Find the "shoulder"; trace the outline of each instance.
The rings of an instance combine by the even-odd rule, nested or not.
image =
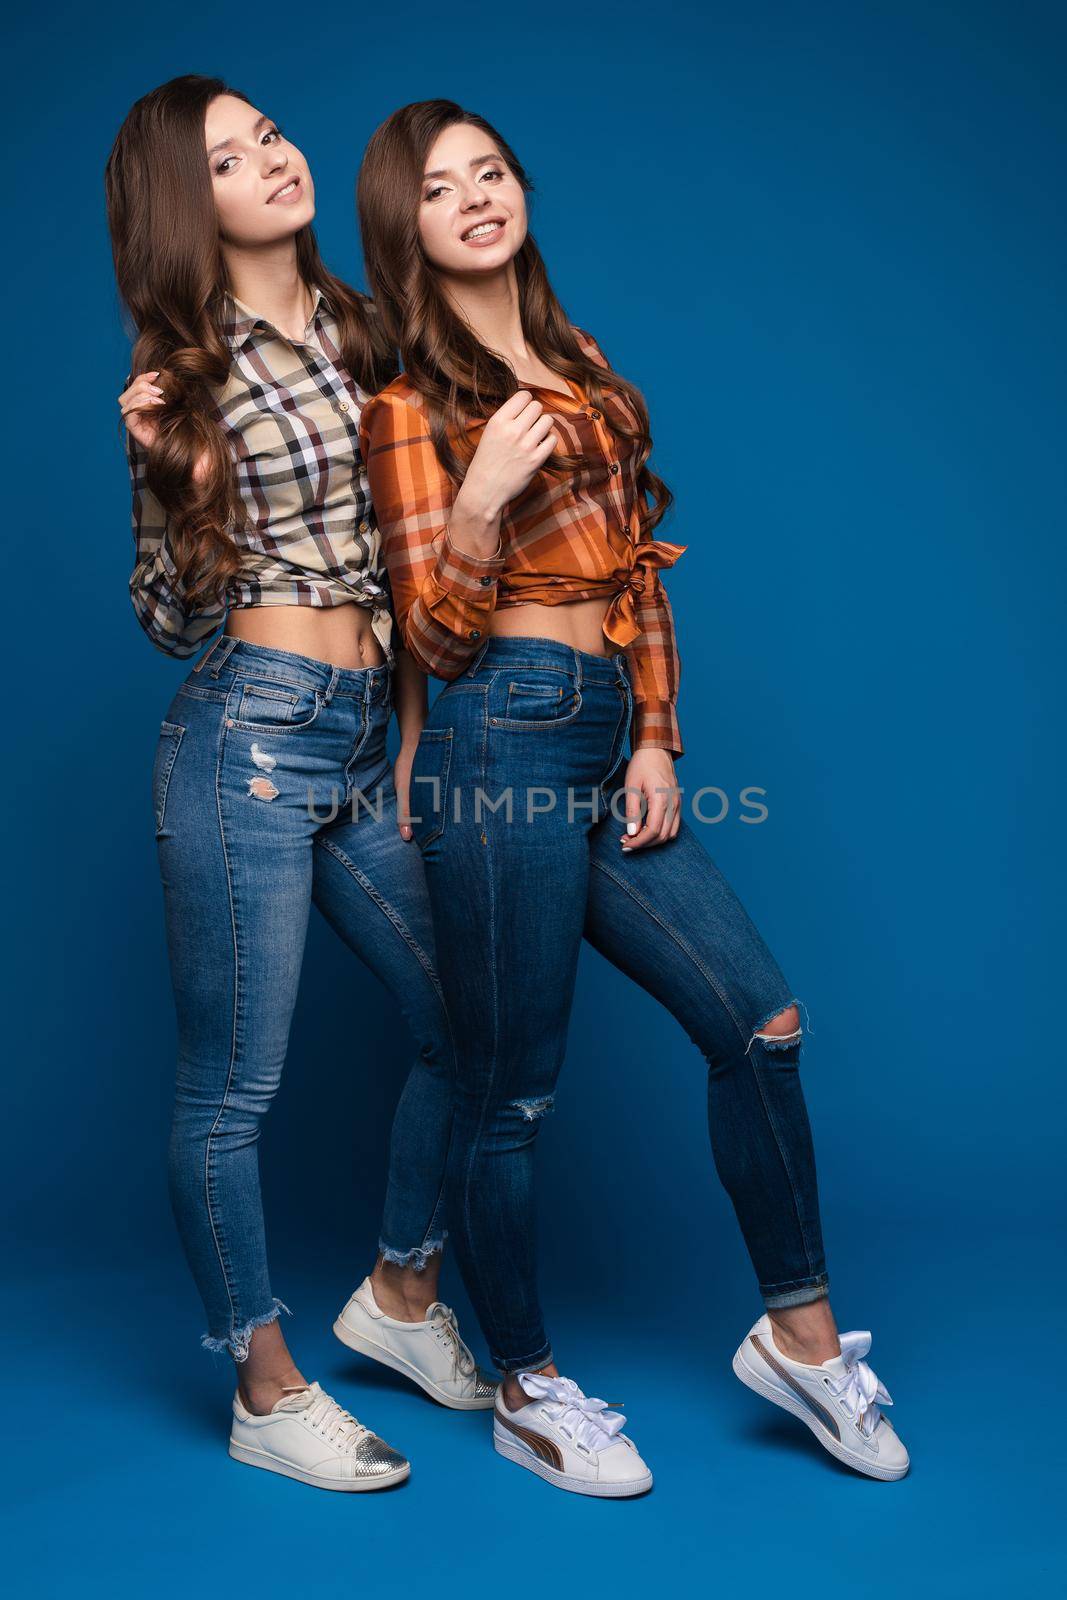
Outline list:
[[[413,430],[420,434],[425,432],[425,405],[422,397],[403,373],[367,400],[362,409],[360,421],[361,430],[369,436],[379,432],[406,432]]]
[[[579,345],[584,355],[599,365],[610,370],[610,364],[595,338],[587,331],[575,325],[571,325]]]

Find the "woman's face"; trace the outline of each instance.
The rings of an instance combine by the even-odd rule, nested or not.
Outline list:
[[[527,233],[527,217],[524,192],[496,148],[494,141],[477,127],[462,123],[450,126],[437,137],[427,157],[419,207],[420,238],[428,260],[436,268],[449,274],[488,274],[501,269],[518,253]]]
[[[313,182],[304,157],[296,147],[284,139],[277,125],[244,101],[225,94],[212,101],[205,118],[205,141],[220,232],[223,241],[238,246],[261,246],[289,238],[313,220],[315,210]]]

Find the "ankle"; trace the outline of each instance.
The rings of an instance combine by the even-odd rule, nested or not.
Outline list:
[[[519,1381],[518,1373],[506,1373],[502,1382],[500,1392],[507,1410],[516,1411],[529,1403],[529,1398]],[[553,1362],[535,1371],[539,1375],[559,1377],[558,1368]]]
[[[382,1312],[394,1320],[409,1322],[425,1321],[427,1309],[437,1300],[438,1272],[428,1267],[419,1272],[410,1267],[401,1267],[379,1260],[369,1277],[375,1301]]]
[[[238,1371],[238,1391],[239,1397],[246,1410],[255,1415],[267,1415],[277,1402],[297,1389],[307,1387],[306,1379],[293,1364],[285,1370],[263,1374]]]
[[[827,1302],[823,1300],[802,1306],[768,1311],[772,1326],[773,1342],[778,1351],[789,1359],[803,1365],[820,1365],[827,1360],[840,1356],[840,1346],[835,1323]]]

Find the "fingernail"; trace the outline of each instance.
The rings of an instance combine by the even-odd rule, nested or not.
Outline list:
[[[627,834],[631,836],[636,834],[639,830],[639,826],[637,822],[632,821],[627,823]]]

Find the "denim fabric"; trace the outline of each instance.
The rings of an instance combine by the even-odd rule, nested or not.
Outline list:
[[[227,637],[221,638],[180,686],[162,725],[154,771],[155,822],[178,1025],[177,1086],[170,1151],[170,1192],[181,1239],[207,1313],[206,1345],[246,1358],[250,1331],[279,1313],[268,1275],[257,1153],[261,1123],[280,1083],[313,899],[338,934],[392,992],[419,1047],[394,1120],[381,1245],[392,1259],[422,1266],[443,1238],[443,1185],[451,1118],[453,1054],[434,959],[432,926],[421,858],[397,833],[395,790],[385,744],[391,706],[389,665],[352,671]],[[345,996],[337,996],[339,1071],[375,1070],[361,1049],[359,1014],[344,1019]],[[380,786],[381,818],[361,808],[353,822],[352,796],[359,789],[373,806]],[[344,1156],[324,1111],[323,1158]]]
[[[414,831],[426,864],[443,983],[456,1043],[457,1099],[447,1190],[451,1234],[495,1363],[504,1372],[542,1364],[552,1357],[538,1299],[534,1229],[533,1154],[541,1118],[550,1108],[564,1054],[579,948],[583,936],[666,1007],[685,1028],[708,1062],[708,1114],[715,1165],[735,1208],[766,1305],[781,1306],[819,1298],[827,1292],[811,1135],[799,1077],[799,1038],[775,1042],[756,1037],[766,1022],[795,1001],[785,979],[746,912],[688,824],[667,844],[624,855],[618,843],[626,828],[607,808],[624,777],[632,694],[624,656],[600,658],[549,640],[501,636],[489,638],[467,670],[443,690],[432,707],[413,767]]]

